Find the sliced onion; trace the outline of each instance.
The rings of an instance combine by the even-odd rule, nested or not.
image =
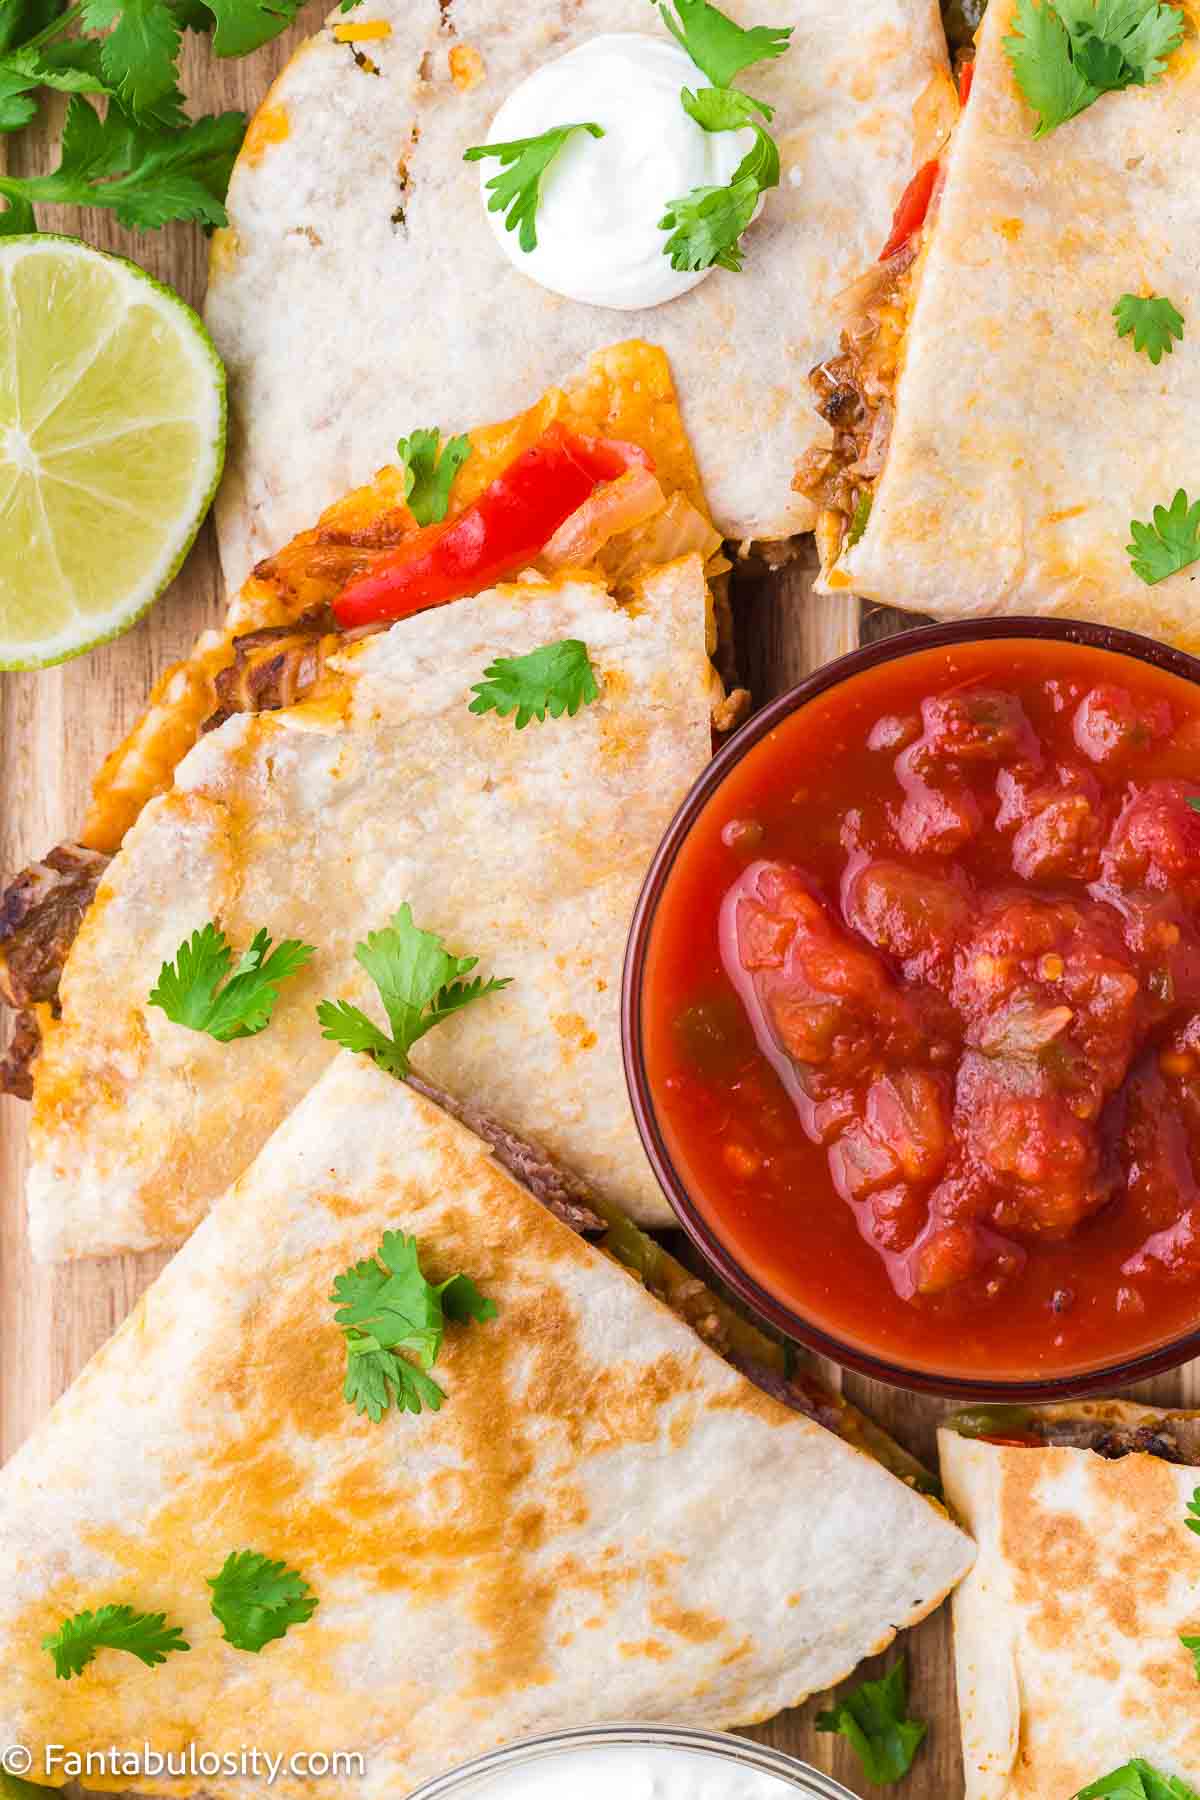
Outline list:
[[[618,586],[648,567],[662,565],[694,552],[699,553],[707,563],[721,547],[722,537],[681,492],[677,491],[658,514],[610,545],[603,559],[605,571],[611,582]],[[718,572],[715,567],[706,571],[711,576]]]
[[[878,303],[915,259],[916,247],[911,240],[887,260],[874,265],[834,297],[833,306],[835,314],[848,329],[855,321],[868,315],[872,306]]]
[[[880,401],[873,423],[871,435],[864,455],[849,467],[846,472],[849,476],[872,481],[882,470],[886,457],[894,422],[894,408],[888,400]]]
[[[615,480],[599,486],[579,508],[565,520],[542,551],[540,560],[552,570],[568,566],[585,567],[594,562],[601,549],[615,536],[641,525],[665,508],[666,500],[659,482],[649,470],[636,466],[627,470]]]

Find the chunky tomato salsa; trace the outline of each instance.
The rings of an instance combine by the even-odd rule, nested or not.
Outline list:
[[[709,1224],[758,1283],[816,1324],[876,1355],[949,1375],[1025,1379],[1084,1370],[1152,1348],[1200,1321],[1200,689],[1141,662],[1087,647],[1030,639],[999,639],[904,656],[840,685],[791,716],[741,760],[695,823],[669,878],[651,932],[644,986],[644,1039],[650,1088],[671,1155]]]

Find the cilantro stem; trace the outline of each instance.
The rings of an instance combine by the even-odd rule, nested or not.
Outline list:
[[[24,51],[40,49],[46,44],[55,40],[79,21],[82,14],[82,0],[78,1],[52,21],[39,33],[20,45],[20,49]]]

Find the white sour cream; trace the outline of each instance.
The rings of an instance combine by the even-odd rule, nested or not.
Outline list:
[[[665,1745],[627,1744],[563,1750],[481,1778],[468,1789],[470,1800],[597,1800],[798,1800],[795,1786],[768,1773],[740,1766],[715,1756]]]
[[[680,45],[670,38],[632,33],[600,35],[535,71],[507,98],[492,123],[488,143],[533,137],[564,124],[595,122],[605,130],[603,139],[578,131],[567,141],[543,177],[536,221],[538,247],[526,254],[498,211],[487,214],[498,242],[515,267],[550,290],[576,301],[628,311],[655,306],[691,290],[713,270],[691,273],[673,270],[663,248],[669,236],[658,224],[669,204],[697,186],[725,186],[754,141],[751,131],[707,133],[682,109],[680,90],[711,86]],[[495,158],[479,164],[486,205],[486,183],[500,168]]]

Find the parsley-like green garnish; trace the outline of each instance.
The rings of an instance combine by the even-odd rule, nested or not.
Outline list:
[[[415,430],[407,437],[398,439],[397,451],[404,474],[406,502],[419,526],[424,526],[444,520],[448,508],[451,487],[456,474],[472,453],[468,436],[456,436],[446,441],[439,453],[440,431],[437,427]]]
[[[680,99],[684,109],[705,131],[712,132],[741,129],[753,126],[756,112],[769,121],[774,117],[774,110],[764,102],[738,89],[727,89],[708,87],[695,91],[685,88],[681,91]]]
[[[516,658],[498,658],[484,669],[484,680],[473,685],[469,712],[481,715],[493,710],[503,718],[516,711],[515,727],[519,732],[534,718],[543,723],[547,715],[557,719],[565,713],[573,718],[582,706],[598,699],[599,689],[584,641],[568,638],[542,647]]]
[[[1200,1635],[1181,1635],[1180,1640],[1182,1646],[1193,1654],[1196,1678],[1200,1682]]]
[[[1152,522],[1131,521],[1130,530],[1134,541],[1126,547],[1134,572],[1148,585],[1156,584],[1200,559],[1200,500],[1190,504],[1186,491],[1180,488],[1168,508],[1160,505],[1154,508]]]
[[[174,963],[164,963],[148,1003],[163,1010],[171,1021],[225,1042],[257,1034],[269,1024],[282,982],[306,965],[314,953],[314,947],[295,940],[284,940],[273,950],[266,928],[259,930],[230,973],[232,952],[222,931],[211,921],[180,946]]]
[[[67,1680],[78,1675],[92,1662],[98,1650],[105,1648],[127,1652],[150,1668],[162,1663],[170,1653],[190,1650],[179,1628],[166,1626],[164,1613],[150,1614],[135,1611],[131,1606],[108,1604],[95,1611],[83,1611],[62,1622],[57,1631],[43,1639],[41,1646],[52,1654],[57,1678]]]
[[[1184,319],[1169,299],[1157,296],[1143,297],[1125,294],[1118,301],[1113,309],[1118,337],[1133,335],[1134,348],[1147,354],[1152,364],[1157,366],[1163,355],[1173,353],[1173,340],[1183,339]]]
[[[660,228],[672,233],[664,247],[674,269],[696,271],[716,265],[735,273],[741,270],[745,256],[739,241],[752,219],[762,193],[780,182],[780,160],[774,140],[756,123],[754,145],[735,170],[730,182],[724,187],[699,187],[671,203],[660,222]]]
[[[1183,13],[1163,0],[1040,0],[1017,0],[1013,34],[1002,41],[1019,89],[1039,118],[1034,135],[1039,138],[1091,106],[1103,94],[1158,80],[1168,56],[1179,46],[1184,34]]]
[[[505,213],[506,229],[519,231],[518,241],[523,252],[528,253],[537,247],[536,217],[541,195],[541,181],[549,166],[572,134],[582,130],[599,139],[606,134],[597,123],[580,122],[553,128],[535,137],[470,147],[464,153],[464,160],[470,162],[496,156],[500,161],[502,169],[485,184],[489,192],[488,211]]]
[[[206,1581],[212,1591],[211,1610],[223,1627],[224,1640],[240,1650],[259,1654],[267,1643],[284,1637],[290,1626],[308,1621],[319,1603],[305,1580],[281,1561],[273,1561],[261,1553],[248,1550],[230,1553],[217,1576]]]
[[[323,1036],[354,1052],[369,1054],[385,1072],[402,1079],[409,1071],[409,1052],[416,1041],[446,1018],[476,1000],[510,985],[510,978],[463,980],[477,966],[478,957],[455,957],[448,952],[439,936],[416,927],[408,901],[390,919],[388,927],[372,934],[355,948],[356,959],[377,986],[393,1034],[390,1038],[358,1008],[346,1002],[321,1001],[317,1010]]]
[[[843,549],[853,548],[861,539],[864,534],[870,518],[874,498],[870,491],[864,491],[857,500]]]
[[[187,219],[214,226],[226,223],[223,199],[245,126],[244,114],[232,113],[202,118],[180,130],[164,131],[134,126],[114,104],[102,121],[87,100],[76,94],[69,101],[58,169],[49,175],[22,177],[0,175],[0,193],[9,199],[9,210],[0,216],[0,233],[36,230],[32,208],[35,202],[111,207],[122,224],[131,228],[156,228],[170,220]]]
[[[484,1322],[497,1316],[495,1302],[484,1297],[471,1279],[462,1273],[434,1286],[420,1269],[417,1241],[400,1230],[386,1233],[375,1256],[356,1264],[337,1279],[331,1299],[347,1342],[347,1370],[343,1396],[360,1412],[378,1422],[391,1405],[418,1415],[424,1406],[439,1411],[446,1394],[426,1371],[432,1368],[441,1350],[446,1320]]]
[[[1200,1536],[1200,1486],[1194,1490],[1186,1509],[1188,1516],[1184,1521],[1187,1529]],[[1189,797],[1187,804],[1194,810],[1200,811],[1200,798]]]
[[[673,10],[667,0],[656,0],[663,21],[693,61],[717,88],[726,88],[742,70],[759,62],[779,57],[787,48],[794,29],[765,27],[743,28],[706,0],[676,0]]]
[[[92,39],[68,44],[20,47],[0,55],[0,133],[19,130],[32,121],[37,111],[36,91],[43,87],[65,92],[107,92],[107,85],[101,69],[101,45]]]
[[[1200,1800],[1194,1789],[1180,1779],[1164,1775],[1143,1759],[1137,1758],[1082,1790],[1075,1796],[1075,1800]]]
[[[816,1730],[844,1735],[861,1760],[866,1777],[875,1784],[900,1780],[908,1771],[927,1730],[926,1723],[907,1718],[907,1661],[903,1655],[880,1681],[865,1681],[831,1710],[817,1715]]]

